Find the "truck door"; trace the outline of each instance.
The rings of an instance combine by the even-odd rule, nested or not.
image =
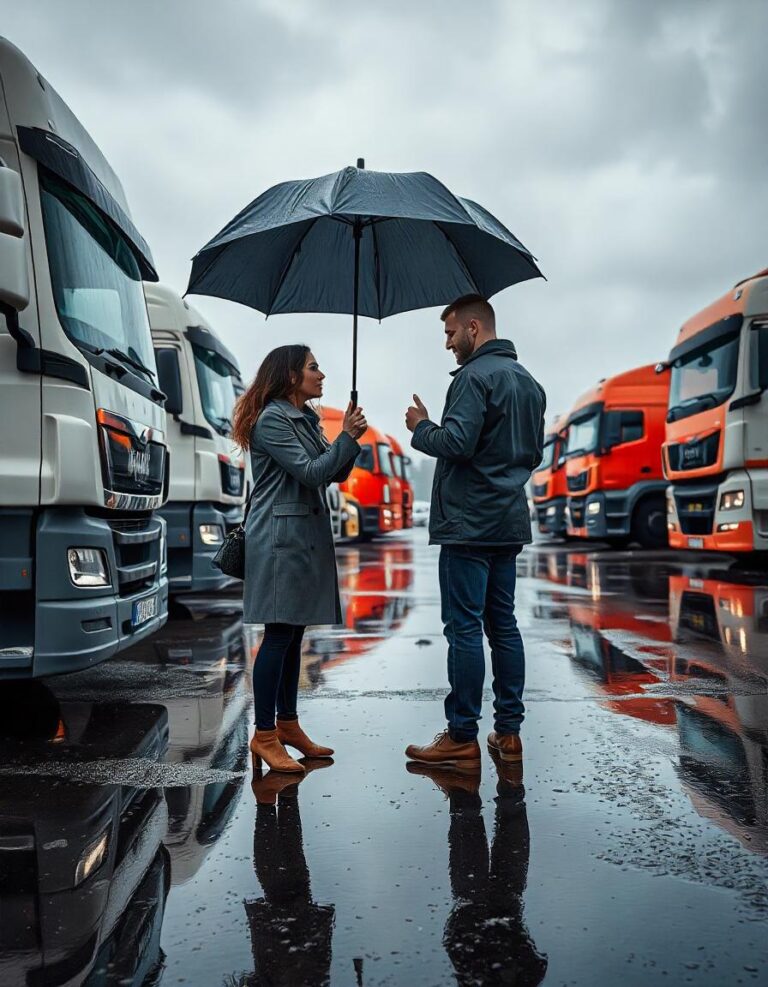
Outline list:
[[[0,315],[0,451],[0,503],[5,507],[36,508],[39,502],[40,463],[41,457],[41,376],[37,373],[20,371],[17,366],[18,346],[9,329],[6,318]],[[34,278],[29,276],[30,303],[19,315],[19,326],[38,350],[40,344]],[[0,139],[0,158],[7,167],[19,173],[19,157],[13,142]],[[28,214],[25,207],[27,270],[33,272],[30,243]],[[0,130],[5,130],[2,120],[5,110],[4,104],[0,99]]]

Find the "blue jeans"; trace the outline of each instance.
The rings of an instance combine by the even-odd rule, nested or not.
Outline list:
[[[451,689],[445,701],[445,711],[450,736],[457,741],[476,739],[481,711],[485,668],[483,630],[490,642],[494,699],[494,729],[500,734],[518,734],[524,715],[523,695],[525,671],[524,646],[514,613],[516,578],[516,559],[523,546],[487,547],[467,545],[442,545],[440,555],[439,570],[444,633],[448,643],[448,676]]]

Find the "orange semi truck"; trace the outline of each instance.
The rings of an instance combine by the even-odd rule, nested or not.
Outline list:
[[[568,536],[604,540],[617,547],[635,540],[645,547],[658,547],[667,544],[666,483],[662,470],[661,457],[670,375],[658,373],[654,364],[631,370],[603,380],[579,399],[567,419],[568,435],[565,452],[565,466],[567,489],[566,528]]]
[[[402,528],[408,529],[413,527],[413,491],[408,474],[408,467],[411,462],[410,458],[404,455],[402,447],[398,441],[392,435],[386,435],[391,447],[395,473],[399,483],[399,494],[402,511]]]
[[[568,496],[564,455],[567,439],[567,416],[558,417],[545,435],[542,461],[532,477],[532,493],[539,531],[543,534],[557,536],[566,535],[566,525],[565,512]]]
[[[666,474],[671,483],[668,500],[669,543],[672,547],[747,553],[768,551],[768,336],[768,269],[746,280],[683,324],[668,360],[671,381],[663,457]]]
[[[392,463],[391,450],[387,437],[371,425],[358,441],[362,449],[348,480],[339,486],[343,493],[351,495],[359,506],[360,538],[366,539],[395,530],[397,526],[393,492],[394,467]],[[344,414],[341,410],[328,407],[321,407],[321,424],[327,439],[332,442],[340,434]]]

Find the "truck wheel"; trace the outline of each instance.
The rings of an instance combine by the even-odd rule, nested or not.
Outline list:
[[[660,548],[668,545],[668,536],[666,506],[666,500],[662,497],[650,497],[643,500],[636,506],[632,524],[632,538],[644,548]]]

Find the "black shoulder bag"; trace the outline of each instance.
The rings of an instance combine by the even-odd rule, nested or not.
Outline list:
[[[227,534],[220,548],[213,559],[212,564],[221,570],[225,575],[242,580],[245,575],[245,526],[255,488],[251,492],[246,505],[242,522]]]

